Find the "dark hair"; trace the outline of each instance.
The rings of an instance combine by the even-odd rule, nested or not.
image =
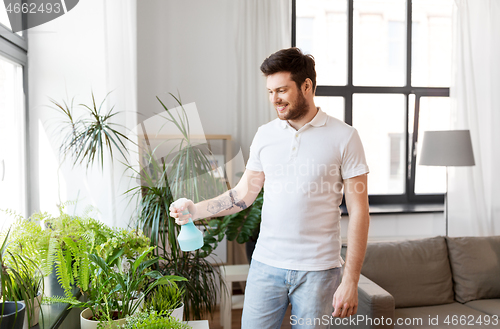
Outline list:
[[[300,49],[295,47],[280,50],[274,53],[264,60],[260,68],[266,77],[279,72],[291,72],[291,78],[296,84],[300,90],[302,84],[307,78],[311,79],[314,93],[316,86],[316,75],[314,58],[311,54],[304,55]]]

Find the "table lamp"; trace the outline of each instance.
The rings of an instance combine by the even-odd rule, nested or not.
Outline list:
[[[448,202],[447,198],[448,188],[448,166],[474,166],[475,164],[471,140],[470,134],[470,130],[449,130],[447,131],[426,131],[424,132],[419,165],[430,166],[446,166],[446,189],[445,200],[446,236],[448,236]]]

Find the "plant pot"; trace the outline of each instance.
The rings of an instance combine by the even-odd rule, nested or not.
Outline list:
[[[174,317],[181,321],[183,320],[184,304],[183,302],[181,305],[181,306],[173,310],[170,316],[173,317]]]
[[[0,329],[22,329],[23,327],[25,312],[25,305],[21,302],[2,302],[0,305]],[[17,303],[17,311],[16,308],[16,303]]]
[[[29,317],[29,308],[31,307],[26,307],[25,315],[24,320],[23,329],[27,329],[36,325],[39,323],[40,303],[41,303],[42,295],[43,294],[39,293],[32,303],[30,300],[30,305],[33,305],[33,315],[32,313]],[[25,304],[24,301],[21,301],[21,303]],[[31,323],[31,325],[28,324],[29,320]]]
[[[89,307],[87,308],[81,312],[80,317],[80,323],[81,329],[97,329],[97,327],[99,323],[99,321],[90,320],[93,314]],[[122,319],[121,319],[110,321],[103,327],[107,329],[116,328],[120,328],[120,326],[126,323],[126,319],[124,318]]]

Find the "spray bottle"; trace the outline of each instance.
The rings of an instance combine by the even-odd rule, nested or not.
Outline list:
[[[204,245],[203,234],[199,229],[197,229],[193,222],[192,218],[190,218],[188,223],[181,226],[181,230],[177,238],[180,246],[181,250],[186,252],[189,251],[193,251],[199,249]],[[173,204],[175,207],[177,202],[186,201],[188,200],[184,198],[178,200]],[[189,213],[188,209],[186,209],[181,213],[184,215],[188,215]]]

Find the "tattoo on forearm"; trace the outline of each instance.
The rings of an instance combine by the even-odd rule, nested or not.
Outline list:
[[[229,196],[225,195],[215,200],[209,202],[207,207],[207,211],[213,214],[232,208],[234,205],[242,209],[242,210],[247,208],[247,206],[243,200],[238,199],[236,191],[230,189]]]
[[[247,208],[247,206],[243,200],[238,199],[236,191],[232,190],[229,191],[229,197],[230,195],[232,205],[234,205],[242,209],[242,210]]]

